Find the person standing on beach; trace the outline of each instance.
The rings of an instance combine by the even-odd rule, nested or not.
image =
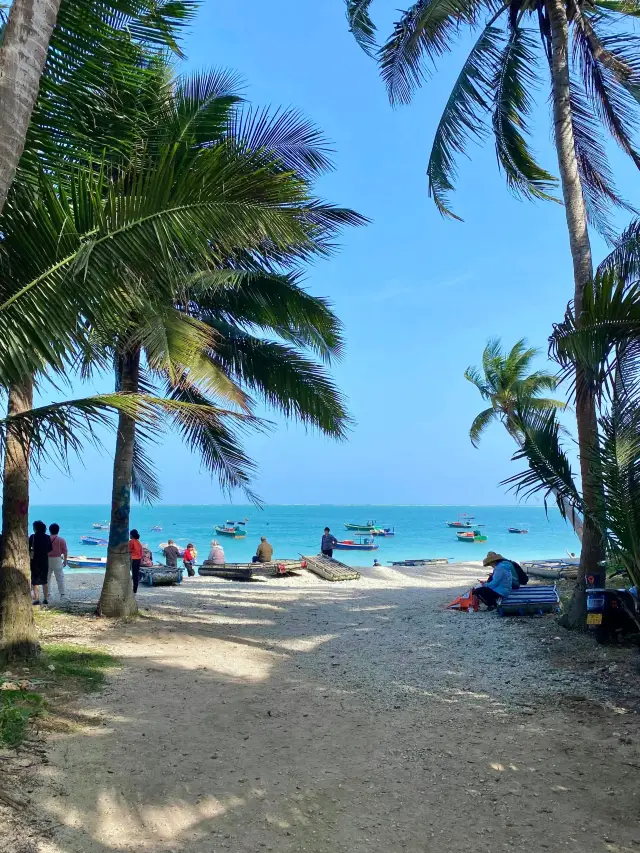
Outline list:
[[[333,550],[338,541],[330,532],[330,527],[325,527],[321,542],[321,553],[325,556],[332,558],[333,554]]]
[[[187,547],[184,552],[183,563],[189,577],[195,576],[194,566],[197,556],[197,551],[192,543],[188,543]]]
[[[29,538],[30,562],[33,605],[40,605],[39,586],[43,586],[43,605],[48,605],[48,575],[49,567],[48,556],[52,546],[50,538],[47,534],[46,525],[41,521],[34,521],[33,526],[34,533]]]
[[[130,531],[130,539],[128,544],[131,561],[131,568],[134,594],[137,593],[138,588],[141,563],[143,556],[143,548],[140,539],[140,535],[136,528]]]
[[[49,530],[51,545],[51,549],[48,555],[48,584],[51,584],[52,575],[55,575],[58,591],[61,599],[65,599],[64,569],[67,565],[68,553],[67,543],[64,538],[59,536],[60,527],[57,523],[53,523],[49,526]]]
[[[165,557],[167,567],[173,568],[177,568],[179,558],[180,554],[179,550],[175,544],[173,539],[169,539],[166,547],[164,548],[163,553]]]

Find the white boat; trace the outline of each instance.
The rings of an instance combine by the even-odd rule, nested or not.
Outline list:
[[[78,556],[69,556],[67,562],[69,567],[74,568],[106,568],[107,557],[87,557],[83,555]]]
[[[93,523],[92,526],[93,529],[104,530],[109,530],[111,525],[106,522],[101,522],[103,523]]]

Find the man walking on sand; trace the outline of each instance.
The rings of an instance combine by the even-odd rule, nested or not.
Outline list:
[[[338,541],[330,532],[330,527],[325,527],[321,542],[321,553],[325,556],[332,558],[334,548]]]

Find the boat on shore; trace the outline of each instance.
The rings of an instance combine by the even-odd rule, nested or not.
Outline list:
[[[237,526],[228,526],[216,525],[215,530],[216,534],[237,539],[246,537],[246,531]]]
[[[71,568],[106,568],[107,557],[99,557],[91,558],[84,555],[79,555],[77,556],[68,556],[67,565]]]
[[[523,527],[509,527],[508,532],[512,534],[528,534],[529,530]]]
[[[474,516],[466,514],[461,514],[456,521],[447,521],[446,525],[451,528],[471,528],[475,525],[473,525]]]
[[[364,533],[368,533],[372,530],[377,528],[375,520],[370,520],[365,523],[344,523],[345,529],[353,531],[359,531]]]
[[[472,531],[457,531],[456,534],[458,541],[467,542],[483,542],[487,541],[487,536],[483,534],[480,530],[476,529]]]
[[[395,561],[391,562],[391,567],[420,567],[434,565],[449,565],[449,558],[442,558],[422,558],[408,559],[400,561]]]
[[[365,536],[363,537],[358,537],[358,541],[350,540],[346,540],[338,541],[334,546],[334,550],[343,550],[352,551],[356,550],[363,551],[371,551],[379,549],[379,545],[375,543],[371,536]]]
[[[106,539],[99,538],[90,536],[80,536],[80,542],[85,545],[98,546],[102,547],[107,546],[108,542]]]

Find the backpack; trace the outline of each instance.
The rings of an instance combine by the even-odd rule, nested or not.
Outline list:
[[[523,586],[527,584],[529,579],[528,576],[522,568],[518,562],[511,560],[511,562],[515,569],[518,579],[520,586]]]

